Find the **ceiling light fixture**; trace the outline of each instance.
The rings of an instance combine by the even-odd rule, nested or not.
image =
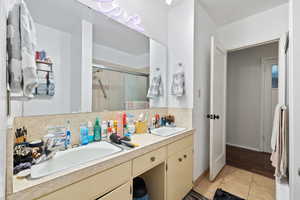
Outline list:
[[[173,0],[166,0],[166,4],[171,5]]]

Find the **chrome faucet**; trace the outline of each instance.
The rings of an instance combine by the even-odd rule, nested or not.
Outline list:
[[[65,142],[66,138],[67,137],[58,135],[59,136],[53,135],[54,136],[47,137],[45,142],[44,145],[44,152],[47,157],[52,158],[58,151],[65,150]]]
[[[44,136],[43,141],[44,141],[43,154],[38,160],[36,160],[35,164],[39,164],[40,163],[48,160],[53,158],[59,150],[60,151],[66,150],[66,134],[63,132],[58,132],[56,133],[51,133]]]

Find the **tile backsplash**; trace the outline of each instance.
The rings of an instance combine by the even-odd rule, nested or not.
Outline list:
[[[14,119],[13,128],[14,129],[25,126],[28,131],[28,141],[36,140],[41,139],[45,134],[46,136],[47,127],[52,126],[62,126],[66,125],[67,120],[70,120],[71,126],[72,137],[72,141],[75,145],[79,143],[79,130],[80,124],[86,122],[90,121],[95,122],[96,117],[100,117],[104,121],[116,119],[117,114],[124,111],[110,111],[106,112],[101,112],[83,113],[73,114],[51,115],[38,116],[26,117],[17,117]],[[134,110],[126,111],[127,113],[131,113],[137,117],[141,113],[149,112],[149,120],[157,113],[161,115],[165,115],[169,114],[174,115],[177,126],[181,127],[192,128],[192,109],[168,108],[151,108],[153,109],[139,110]]]

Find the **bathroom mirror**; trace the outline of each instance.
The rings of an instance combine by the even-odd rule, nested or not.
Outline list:
[[[151,78],[154,73],[160,73],[166,90],[167,48],[163,45],[148,37],[142,33],[130,28],[75,0],[25,0],[36,26],[37,44],[37,51],[36,55],[39,85],[34,92],[34,98],[30,100],[22,98],[22,95],[11,94],[11,115],[16,116],[24,116],[47,115],[86,112],[96,112],[120,110],[145,109],[151,107],[166,107],[166,98],[162,96],[158,98],[149,100],[147,96]]]

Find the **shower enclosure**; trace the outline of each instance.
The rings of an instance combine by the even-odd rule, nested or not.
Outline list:
[[[112,111],[117,110],[121,110],[144,109],[149,108],[149,103],[147,97],[147,92],[149,85],[149,74],[147,73],[137,71],[128,71],[120,69],[99,65],[93,67],[93,87],[92,110],[93,112]]]

